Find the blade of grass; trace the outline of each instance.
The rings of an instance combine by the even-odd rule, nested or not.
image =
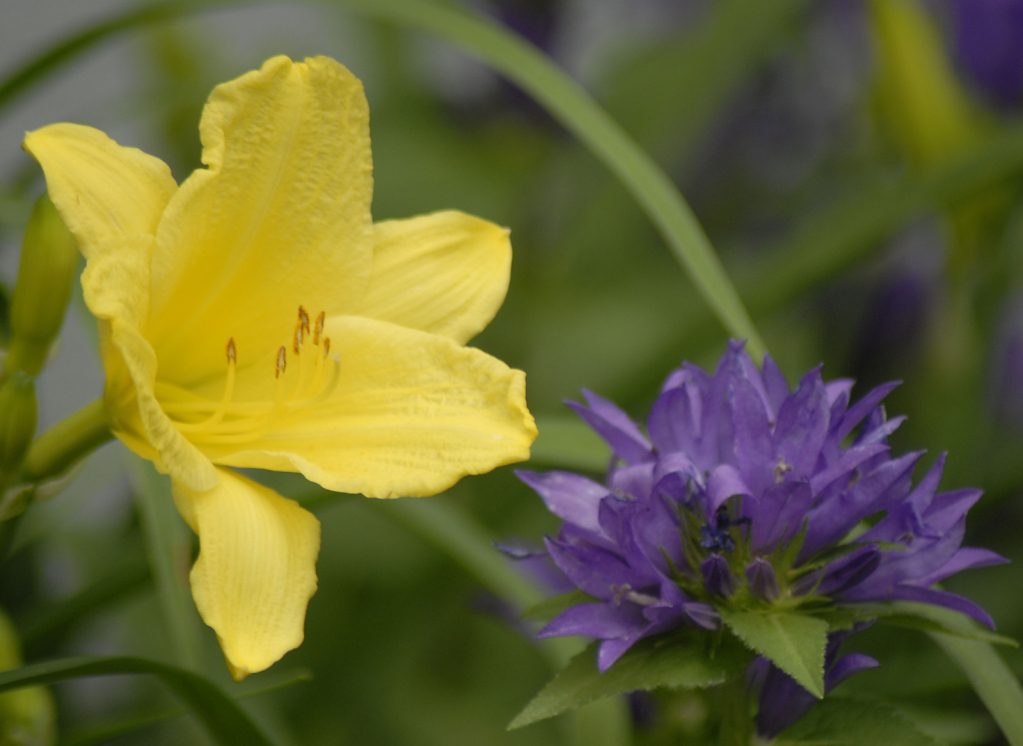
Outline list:
[[[966,675],[974,689],[999,726],[1010,746],[1023,746],[1023,687],[990,643],[982,642],[930,631],[930,636],[956,663]]]
[[[178,667],[139,658],[112,656],[91,656],[43,662],[0,673],[0,692],[41,684],[49,684],[76,678],[124,674],[154,674],[179,697],[204,726],[217,743],[227,746],[271,746],[271,742],[240,707],[216,685],[203,677]]]

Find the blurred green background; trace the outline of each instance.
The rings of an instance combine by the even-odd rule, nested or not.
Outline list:
[[[947,586],[987,607],[1004,635],[1023,635],[1023,345],[1023,128],[1017,70],[1023,63],[1023,2],[968,0],[490,0],[471,7],[524,35],[577,78],[674,179],[698,216],[790,383],[821,361],[827,378],[856,377],[856,394],[883,380],[902,379],[887,408],[910,419],[891,440],[895,452],[922,448],[949,452],[944,489],[978,485],[986,494],[971,514],[967,543],[992,548],[1015,562],[956,576]],[[17,146],[23,131],[62,119],[96,126],[169,162],[179,182],[199,165],[198,117],[211,87],[256,67],[273,54],[334,56],[364,80],[371,108],[376,220],[454,207],[511,227],[515,261],[508,298],[496,320],[472,343],[527,373],[528,399],[542,430],[533,469],[554,467],[567,410],[561,402],[589,387],[642,419],[665,375],[684,358],[710,367],[725,347],[723,332],[635,201],[594,158],[521,91],[443,43],[331,7],[277,4],[194,14],[123,36],[24,95],[0,115],[0,268],[12,279],[28,209],[44,187],[39,169]],[[569,744],[571,724],[558,718],[509,733],[504,727],[553,673],[513,611],[390,509],[357,497],[324,498],[296,479],[274,482],[286,495],[314,500],[323,529],[318,592],[309,605],[305,645],[236,691],[288,685],[244,700],[247,708],[283,745]],[[115,443],[96,454],[69,490],[30,511],[0,578],[0,605],[16,620],[28,661],[85,653],[127,653],[173,661],[170,631],[150,577],[136,493],[155,484]],[[839,692],[889,700],[923,729],[951,744],[1000,743],[1000,736],[962,676],[926,636],[887,629],[862,633],[849,645],[878,657],[883,667],[853,677]],[[123,724],[163,714],[175,703],[153,680],[118,677],[56,685],[62,743],[202,744],[206,736],[186,715],[111,736]],[[558,525],[536,496],[506,469],[464,481],[437,501],[466,510],[496,539],[538,542]],[[57,39],[133,4],[1,1],[2,77]],[[90,341],[95,330],[79,298],[73,304],[60,350],[39,384],[44,424],[52,423],[100,395],[103,376]],[[637,744],[699,743],[712,705],[702,694],[661,694],[630,699]],[[228,679],[213,634],[194,620],[203,672],[227,686]],[[1002,649],[1017,676],[1023,672],[1023,653]],[[999,58],[998,27],[1011,34]],[[1005,13],[985,28],[981,13]],[[187,539],[179,570],[188,570]]]

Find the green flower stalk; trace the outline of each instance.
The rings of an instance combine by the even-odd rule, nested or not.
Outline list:
[[[0,746],[49,746],[56,742],[55,709],[51,695],[45,687],[37,686],[15,690],[0,694]],[[22,661],[16,631],[7,616],[0,610],[0,672],[21,667]]]
[[[10,318],[12,337],[5,365],[5,373],[21,371],[31,376],[38,375],[46,361],[50,348],[62,325],[74,282],[78,278],[79,253],[77,244],[45,192],[35,204],[26,229]]]

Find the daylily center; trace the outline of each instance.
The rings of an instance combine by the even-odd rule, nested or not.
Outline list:
[[[288,366],[288,350],[286,346],[279,347],[275,360],[274,377],[274,393],[271,400],[255,401],[238,401],[234,399],[238,354],[233,337],[226,344],[227,369],[222,397],[218,401],[208,398],[188,389],[160,380],[156,381],[156,395],[163,409],[178,430],[192,443],[237,444],[257,441],[275,429],[300,416],[301,412],[324,402],[337,386],[340,370],[340,355],[330,355],[330,339],[323,335],[325,313],[321,312],[311,327],[309,313],[300,305],[291,347],[293,357],[292,364]]]

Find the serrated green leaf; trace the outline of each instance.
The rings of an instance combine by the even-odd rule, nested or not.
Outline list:
[[[723,610],[720,615],[736,635],[752,649],[768,658],[816,697],[824,697],[824,661],[828,624],[825,620],[794,612],[768,612]]]
[[[891,709],[876,703],[840,698],[830,698],[819,703],[805,716],[774,741],[775,746],[933,746],[939,742],[916,729],[914,725]]]
[[[581,590],[577,589],[563,594],[546,599],[526,609],[521,615],[523,619],[542,621],[548,621],[554,618],[572,606],[600,601]]]
[[[144,673],[156,675],[184,702],[217,743],[229,746],[271,746],[271,742],[239,706],[216,685],[203,677],[186,670],[154,661],[131,657],[109,656],[88,656],[39,663],[0,673],[0,692],[41,684],[47,684],[70,679],[95,676]]]
[[[1013,639],[988,630],[972,619],[958,612],[929,604],[899,601],[887,603],[856,606],[855,611],[862,617],[877,617],[881,622],[895,626],[956,635],[960,637],[1018,648],[1020,643]]]
[[[705,642],[687,634],[685,637],[665,636],[649,638],[638,643],[603,674],[596,667],[596,642],[571,659],[567,667],[551,681],[545,687],[508,726],[511,730],[573,710],[596,700],[628,692],[661,688],[700,688],[719,684],[742,671],[750,658],[738,645],[724,644],[711,654]]]

